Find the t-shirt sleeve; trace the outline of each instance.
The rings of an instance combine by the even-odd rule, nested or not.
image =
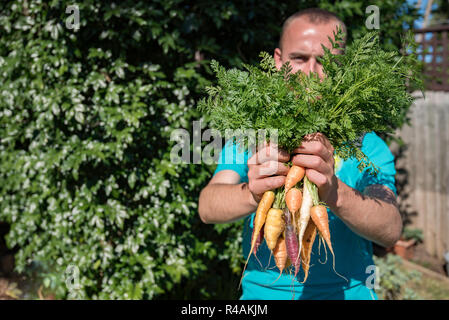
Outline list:
[[[395,176],[396,172],[395,168],[394,157],[387,145],[375,132],[370,132],[364,136],[362,146],[362,150],[369,159],[379,170],[376,176],[370,173],[365,169],[358,182],[357,187],[358,191],[363,191],[367,186],[377,184],[386,186],[390,189],[397,195],[397,191],[395,185]]]
[[[222,150],[219,157],[217,166],[214,175],[220,171],[225,170],[232,170],[240,175],[240,182],[248,182],[247,174],[248,170],[247,162],[249,157],[248,151],[240,151],[238,147],[232,140],[228,140]]]

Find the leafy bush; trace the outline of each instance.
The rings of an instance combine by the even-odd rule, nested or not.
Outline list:
[[[415,239],[417,243],[422,243],[424,238],[423,233],[421,229],[406,227],[405,227],[403,231],[403,236],[405,240],[408,240]]]
[[[76,297],[98,299],[139,298],[238,298],[237,286],[241,263],[241,224],[204,226],[197,217],[197,203],[199,192],[211,176],[213,166],[170,163],[171,135],[172,129],[185,128],[191,132],[192,121],[200,119],[196,104],[213,77],[207,65],[212,57],[228,67],[258,61],[258,52],[275,48],[282,20],[300,8],[316,6],[315,2],[236,1],[190,2],[177,0],[131,1],[78,1],[80,21],[79,30],[66,28],[66,21],[75,22],[66,10],[72,1],[13,0],[0,2],[0,138],[0,219],[9,223],[8,245],[19,250],[16,256],[17,272],[37,270],[45,285],[60,298],[68,298],[68,284],[80,283]],[[391,1],[356,1],[320,2],[320,6],[332,9],[349,21],[350,35],[356,37],[364,32],[365,7],[374,3],[385,9],[382,17],[383,45],[398,47],[401,27],[412,22],[414,13],[405,2]]]
[[[412,279],[418,279],[421,277],[421,273],[415,270],[411,271],[406,271],[401,265],[402,258],[392,254],[388,254],[383,258],[381,258],[374,256],[374,261],[379,270],[379,275],[380,279],[379,284],[379,288],[376,292],[380,299],[389,300],[405,299],[406,300],[416,300],[420,298],[417,293],[405,285]]]

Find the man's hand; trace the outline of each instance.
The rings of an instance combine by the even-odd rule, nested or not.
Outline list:
[[[316,133],[305,137],[300,147],[296,148],[293,152],[298,153],[292,157],[292,164],[302,166],[306,169],[305,173],[309,180],[317,185],[320,199],[325,202],[336,215],[355,233],[384,247],[392,246],[399,238],[402,228],[402,222],[393,191],[382,185],[374,185],[367,187],[364,194],[348,186],[335,176],[333,155],[334,149],[327,138],[322,133]]]
[[[292,159],[292,164],[304,167],[307,178],[317,186],[319,194],[321,200],[329,204],[335,203],[336,191],[338,182],[334,172],[334,156],[333,158],[334,149],[328,139],[321,133],[306,135],[301,145],[292,152],[295,154]]]
[[[285,176],[287,175],[289,168],[284,164],[290,160],[290,156],[286,151],[279,149],[273,144],[265,145],[257,151],[248,161],[248,186],[251,193],[256,204],[260,201],[265,191],[273,190],[282,186],[285,182]]]

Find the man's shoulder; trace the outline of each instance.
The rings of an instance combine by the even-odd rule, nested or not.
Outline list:
[[[366,133],[363,137],[361,150],[369,157],[379,157],[394,158],[394,157],[385,141],[378,135],[373,131]]]
[[[386,144],[384,141],[376,132],[372,131],[370,132],[368,132],[363,135],[363,144],[364,146],[369,145]]]

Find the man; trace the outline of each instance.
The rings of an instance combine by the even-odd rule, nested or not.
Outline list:
[[[204,223],[226,223],[246,218],[243,242],[245,258],[248,254],[253,224],[253,215],[264,192],[283,186],[289,168],[283,164],[289,161],[306,169],[306,176],[318,186],[320,199],[329,206],[329,222],[332,244],[335,255],[335,269],[333,257],[325,257],[324,248],[318,248],[320,241],[314,241],[309,276],[305,284],[300,283],[304,277],[302,269],[295,282],[292,275],[284,275],[277,280],[279,273],[266,246],[261,246],[256,254],[263,267],[251,257],[242,282],[243,299],[339,299],[378,299],[373,289],[375,284],[372,254],[372,242],[384,247],[390,247],[399,239],[402,229],[402,221],[396,204],[394,158],[386,145],[373,131],[362,137],[362,150],[381,171],[375,178],[366,172],[359,172],[356,159],[350,159],[335,166],[333,147],[325,136],[319,133],[301,144],[291,155],[270,145],[265,146],[252,155],[236,152],[236,146],[229,143],[225,146],[213,178],[200,194],[199,205],[199,215]],[[318,58],[324,54],[321,44],[331,49],[329,39],[338,26],[346,30],[344,23],[332,13],[319,9],[308,9],[296,13],[285,21],[278,48],[273,51],[277,69],[289,60],[293,72],[300,70],[308,74],[314,72],[323,77],[323,69]],[[262,173],[269,166],[277,168],[275,174],[267,176]],[[224,159],[231,154],[235,155],[232,163],[225,163]]]

